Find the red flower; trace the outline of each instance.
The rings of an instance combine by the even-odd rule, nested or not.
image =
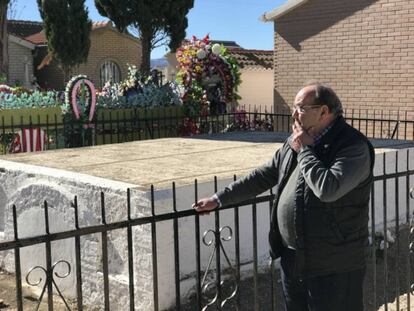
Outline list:
[[[206,44],[210,43],[209,42],[209,34],[208,34],[201,40]]]

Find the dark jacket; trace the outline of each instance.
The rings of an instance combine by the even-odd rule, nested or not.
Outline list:
[[[287,141],[276,153],[270,162],[254,171],[244,178],[233,183],[217,194],[223,206],[233,204],[252,197],[276,186],[276,196],[271,215],[271,223],[269,237],[271,255],[274,259],[280,257],[283,247],[277,220],[277,209],[279,197],[295,164],[300,165],[300,171],[296,188],[295,213],[296,244],[297,250],[297,271],[302,277],[344,272],[364,267],[365,263],[365,251],[368,235],[368,208],[371,186],[373,181],[374,149],[365,136],[347,124],[343,118],[339,117],[329,131],[315,147],[305,147],[298,155],[292,150]],[[349,190],[338,182],[329,169],[335,166],[341,167],[337,155],[343,151],[360,147],[368,148],[368,158],[364,163],[370,164],[368,176],[356,186]],[[309,186],[311,179],[316,179],[315,184],[324,184],[328,189],[320,190]],[[340,193],[340,197],[331,195],[331,193]],[[325,173],[321,173],[320,167],[324,168]],[[360,169],[345,167],[341,169]],[[315,169],[308,169],[313,165]],[[303,172],[309,175],[304,176]]]

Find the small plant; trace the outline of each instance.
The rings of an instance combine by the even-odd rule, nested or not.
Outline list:
[[[232,122],[228,124],[224,131],[226,132],[241,131],[273,131],[273,122],[271,116],[267,114],[263,116],[257,113],[258,112],[254,113],[252,117],[248,117],[246,112],[243,108],[235,111],[235,116]]]
[[[371,246],[373,245],[375,249],[376,257],[377,259],[385,257],[384,256],[384,252],[385,248],[390,248],[395,242],[395,238],[392,234],[390,230],[387,230],[385,236],[383,231],[376,231],[374,235],[374,241],[372,241],[372,236],[369,236],[369,245]]]

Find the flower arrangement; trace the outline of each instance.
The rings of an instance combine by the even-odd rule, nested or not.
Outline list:
[[[187,117],[183,120],[182,124],[179,125],[178,130],[181,136],[191,136],[195,135],[200,134],[200,131],[196,123],[192,118]]]
[[[64,95],[64,104],[62,108],[64,114],[69,113],[71,104],[70,98],[73,87],[76,81],[83,78],[87,78],[87,76],[85,75],[76,75],[71,78],[66,85]]]
[[[111,109],[122,108],[146,108],[172,106],[182,105],[181,96],[182,91],[178,84],[170,82],[163,85],[158,84],[151,75],[147,77],[142,76],[135,66],[128,66],[128,77],[119,83],[115,83],[107,82],[102,89],[97,95],[98,106]]]
[[[73,113],[75,118],[83,123],[90,123],[94,119],[96,110],[96,91],[94,86],[92,82],[88,79],[86,75],[76,75],[70,79],[66,86],[65,91],[65,98],[64,105],[62,105],[62,114]]]
[[[191,41],[186,41],[176,52],[179,70],[177,76],[177,80],[184,88],[185,92],[183,98],[183,102],[188,108],[189,115],[198,114],[205,115],[213,112],[211,104],[207,93],[212,86],[216,87],[219,91],[217,95],[220,101],[226,105],[232,103],[236,103],[240,98],[237,94],[237,89],[241,82],[237,62],[234,58],[230,56],[226,48],[218,44],[211,45],[209,41],[209,35],[200,40],[193,36]]]
[[[61,107],[64,123],[64,129],[65,147],[77,147],[87,145],[91,145],[93,140],[93,134],[95,126],[94,122],[96,115],[96,90],[93,83],[88,79],[86,75],[76,75],[70,79],[66,86],[64,93],[64,102]]]
[[[43,92],[36,90],[34,91],[18,87],[13,88],[9,86],[4,84],[0,84],[0,110],[7,109],[37,108],[50,107],[55,107],[60,104],[58,94],[58,92],[52,91]]]
[[[5,84],[0,84],[0,92],[3,93],[9,93],[7,94],[13,93],[13,88]]]
[[[373,241],[371,236],[370,235],[368,239],[369,241],[369,245],[373,245],[375,248],[376,256],[377,260],[379,258],[383,258],[384,254],[384,249],[387,248],[387,249],[391,247],[391,245],[395,242],[395,238],[392,234],[390,230],[387,230],[385,236],[383,231],[376,231],[374,235],[374,241]]]

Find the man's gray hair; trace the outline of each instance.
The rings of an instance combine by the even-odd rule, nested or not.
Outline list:
[[[336,115],[342,115],[343,111],[342,104],[339,98],[336,94],[332,89],[332,88],[326,85],[316,81],[310,81],[303,86],[315,86],[313,94],[314,96],[314,105],[326,105],[329,109],[330,112]]]

